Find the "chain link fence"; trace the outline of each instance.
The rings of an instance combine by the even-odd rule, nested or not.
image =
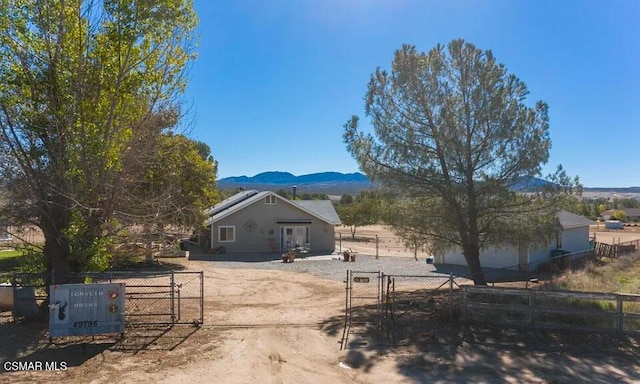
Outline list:
[[[439,326],[458,317],[460,312],[459,308],[461,301],[460,288],[452,275],[421,275],[417,276],[405,275],[383,275],[382,278],[384,307],[383,320],[384,337],[393,344],[400,344],[413,341],[416,336],[435,329]]]
[[[126,284],[125,295],[125,320],[128,325],[192,324],[203,324],[203,313],[204,285],[203,272],[170,271],[154,272],[137,272],[92,272],[72,274],[57,274],[51,277],[52,285],[60,283],[122,283]],[[12,277],[12,285],[14,289],[14,316],[23,317],[23,308],[32,308],[43,303],[47,298],[46,278],[44,274],[37,274],[15,273]]]
[[[368,272],[347,270],[345,306],[345,323],[341,348],[355,345],[349,341],[351,336],[362,334],[369,335],[376,334],[381,335],[389,342],[396,344],[412,341],[415,336],[419,335],[459,316],[461,302],[460,287],[456,282],[452,275],[386,275],[381,272]]]

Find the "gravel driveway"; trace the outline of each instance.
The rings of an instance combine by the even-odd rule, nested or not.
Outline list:
[[[427,264],[425,259],[418,259],[402,257],[380,257],[376,259],[375,256],[358,254],[355,262],[344,262],[339,255],[316,255],[298,258],[292,263],[283,263],[280,254],[250,254],[228,255],[213,255],[204,253],[192,248],[190,252],[190,260],[212,261],[217,268],[242,269],[260,269],[286,271],[292,271],[302,273],[308,273],[322,278],[339,281],[344,281],[347,270],[366,272],[375,272],[380,271],[388,275],[420,275],[447,274],[452,273],[456,276],[464,277],[468,275],[466,267],[446,266],[435,266],[431,264]]]
[[[190,259],[194,260],[211,261],[217,268],[242,269],[262,269],[308,273],[322,278],[339,281],[345,280],[347,270],[366,272],[375,272],[380,271],[388,275],[427,275],[440,274],[447,275],[452,274],[457,278],[469,278],[470,274],[467,266],[427,264],[425,258],[416,260],[412,257],[389,257],[358,254],[355,262],[344,262],[339,255],[314,255],[298,258],[292,263],[282,263],[281,254],[239,254],[215,255],[204,253],[196,246],[190,246]],[[528,276],[518,271],[487,268],[483,268],[487,281],[491,282],[528,280]]]

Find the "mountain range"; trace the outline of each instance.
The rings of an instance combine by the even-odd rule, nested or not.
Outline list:
[[[373,188],[374,184],[363,174],[358,172],[352,173],[328,172],[316,173],[297,176],[287,172],[273,171],[258,174],[252,177],[244,176],[222,178],[217,181],[219,189],[235,189],[239,188],[265,190],[269,190],[288,189],[297,186],[299,193],[305,193],[348,194],[356,194],[363,190]]]
[[[375,186],[365,175],[359,172],[352,173],[324,172],[296,176],[288,172],[274,171],[260,173],[252,177],[242,176],[222,178],[218,180],[218,188],[223,189],[235,189],[239,188],[265,190],[289,189],[296,185],[299,192],[304,193],[349,194],[356,194],[363,190],[371,189]],[[583,191],[592,192],[633,193],[640,193],[640,187],[612,188],[589,188],[585,187]],[[518,183],[514,189],[519,190],[525,190],[542,186],[547,182],[538,178],[532,178]]]

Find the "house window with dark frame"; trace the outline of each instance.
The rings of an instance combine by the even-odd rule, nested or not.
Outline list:
[[[265,199],[265,204],[276,204],[276,196],[272,195],[267,195]]]
[[[229,242],[235,242],[235,226],[219,226],[218,229],[218,240],[220,243]]]
[[[562,232],[556,232],[556,249],[562,249]]]
[[[6,240],[4,241],[11,240],[11,236],[8,233],[8,228],[6,225],[0,224],[0,240]]]

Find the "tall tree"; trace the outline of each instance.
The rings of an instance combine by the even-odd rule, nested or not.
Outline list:
[[[380,203],[375,192],[369,191],[361,191],[351,203],[341,204],[337,206],[337,211],[343,224],[344,225],[349,227],[353,239],[359,226],[375,224],[379,218],[380,208],[379,210]]]
[[[557,199],[572,183],[561,169],[549,178],[554,182],[531,187],[537,191],[519,195],[514,189],[540,174],[542,164],[547,163],[550,145],[547,105],[539,100],[533,108],[525,104],[527,89],[524,83],[495,60],[491,51],[482,51],[462,40],[454,40],[446,47],[439,45],[425,54],[408,45],[395,52],[390,73],[378,67],[369,81],[365,107],[374,132],[366,135],[358,129],[359,117],[353,116],[345,125],[344,139],[348,149],[368,176],[402,195],[405,208],[392,224],[406,230],[421,243],[429,242],[436,249],[460,247],[476,284],[486,284],[480,261],[480,249],[492,245],[502,245],[519,237],[528,240],[524,232],[512,233],[512,229],[529,221],[536,227],[542,216],[550,228],[553,224]]]
[[[118,219],[132,216],[129,196],[134,195],[139,188],[138,181],[148,177],[149,161],[161,143],[158,137],[170,131],[180,118],[180,96],[186,85],[185,70],[193,57],[193,35],[197,20],[190,0],[151,0],[147,1],[97,0],[12,0],[0,2],[0,174],[6,181],[10,204],[2,210],[18,224],[29,222],[40,227],[44,234],[48,272],[65,273],[87,269],[104,254],[106,230]]]

